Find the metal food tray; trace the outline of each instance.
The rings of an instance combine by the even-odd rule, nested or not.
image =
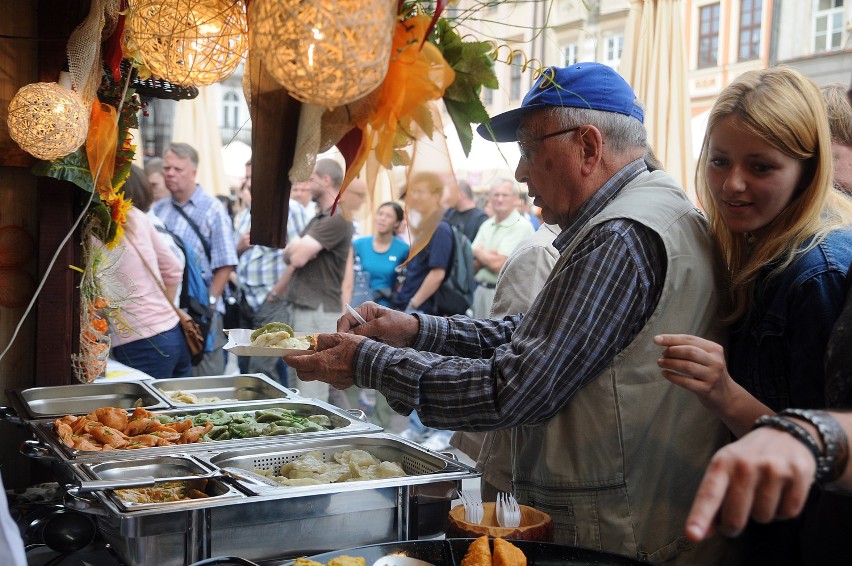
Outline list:
[[[263,374],[229,375],[160,379],[150,381],[147,385],[171,407],[191,408],[205,406],[219,406],[236,403],[266,403],[299,397],[295,391],[285,387]],[[198,403],[181,402],[170,397],[167,393],[178,391],[190,393],[199,398],[217,397],[222,400]]]
[[[304,486],[270,486],[267,482],[254,480],[252,473],[244,477],[244,482],[253,493],[260,495],[275,493],[282,495],[300,496],[311,493],[326,492],[331,488],[337,491],[355,491],[379,487],[433,483],[438,475],[443,480],[465,479],[479,474],[475,470],[448,456],[426,450],[416,444],[389,433],[378,433],[367,436],[357,436],[316,439],[278,445],[266,445],[222,451],[200,453],[196,454],[199,459],[214,468],[237,468],[251,472],[258,470],[274,472],[277,476],[282,466],[309,452],[320,452],[326,462],[331,462],[335,453],[358,449],[366,451],[381,461],[391,461],[399,463],[407,475],[402,477],[373,479]]]
[[[169,507],[123,511],[110,500],[99,506],[77,498],[67,503],[75,509],[97,515],[100,532],[129,566],[156,564],[160,566],[178,566],[213,556],[239,556],[258,561],[270,561],[353,546],[438,536],[445,530],[451,503],[465,478],[478,477],[479,473],[448,456],[429,451],[394,435],[377,433],[360,436],[306,440],[288,444],[279,439],[276,444],[229,450],[220,454],[216,449],[188,455],[209,467],[252,466],[265,462],[276,466],[309,450],[332,452],[348,448],[363,448],[380,458],[401,458],[405,468],[417,474],[405,477],[292,488],[276,487],[251,493],[259,486],[252,486],[244,498],[207,503],[192,507],[181,502]],[[88,462],[90,470],[98,464]],[[78,468],[88,463],[75,463]]]
[[[83,480],[124,480],[149,476],[167,481],[171,478],[190,476],[206,476],[215,470],[189,455],[163,456],[71,464],[72,469],[77,477]],[[95,497],[109,500],[118,510],[134,512],[139,510],[178,507],[182,509],[207,506],[225,500],[246,497],[238,489],[214,477],[208,479],[206,493],[211,496],[206,498],[148,503],[138,503],[124,500],[111,489],[95,492]],[[239,483],[234,479],[233,484]]]
[[[127,381],[53,386],[8,390],[9,397],[19,416],[25,420],[56,418],[69,414],[86,414],[102,407],[116,407],[130,409],[139,406],[153,411],[172,407],[161,396],[153,391],[142,381]]]
[[[181,452],[193,452],[235,446],[248,446],[278,441],[285,438],[290,442],[319,437],[349,435],[382,432],[382,427],[361,420],[356,414],[364,414],[357,411],[350,412],[315,399],[296,398],[262,405],[254,404],[237,404],[212,407],[195,407],[183,409],[171,409],[155,411],[160,415],[179,416],[189,416],[221,410],[231,413],[253,412],[259,410],[273,408],[286,408],[295,410],[298,415],[313,415],[322,414],[328,416],[334,428],[326,431],[300,433],[285,435],[222,440],[178,445]],[[63,443],[56,434],[53,428],[54,418],[29,421],[28,425],[38,440],[47,447],[50,452],[63,460],[96,459],[103,459],[105,453],[110,458],[122,459],[161,454],[173,454],[176,446],[162,446],[104,452],[74,450]],[[83,415],[87,413],[76,412],[70,414]]]

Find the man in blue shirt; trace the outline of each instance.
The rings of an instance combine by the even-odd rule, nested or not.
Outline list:
[[[162,219],[167,228],[182,239],[194,252],[201,265],[204,281],[208,288],[211,306],[215,309],[210,330],[214,338],[212,351],[205,352],[200,363],[193,367],[193,375],[222,375],[225,369],[224,355],[221,350],[225,343],[225,337],[222,331],[222,316],[224,312],[224,303],[221,297],[230,276],[238,262],[233,238],[233,226],[226,210],[218,199],[206,193],[196,182],[198,155],[193,147],[184,143],[172,143],[163,156],[165,183],[172,196],[154,203],[155,215]]]

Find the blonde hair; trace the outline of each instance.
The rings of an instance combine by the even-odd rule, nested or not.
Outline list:
[[[846,92],[846,87],[838,82],[821,87],[820,89],[825,102],[829,125],[832,141],[848,146],[852,146],[852,106]]]
[[[793,262],[797,255],[814,247],[832,231],[852,223],[852,201],[832,189],[833,168],[830,133],[823,100],[817,87],[808,79],[794,70],[781,67],[747,72],[742,75],[721,92],[711,111],[696,170],[696,186],[708,216],[721,256],[727,286],[730,311],[725,318],[728,323],[737,320],[752,308],[756,282],[765,267],[771,265],[768,278],[778,276]],[[802,161],[803,166],[799,186],[787,207],[763,229],[760,239],[750,247],[748,234],[732,233],[723,222],[709,189],[705,174],[707,165],[710,136],[720,121],[733,116],[739,128],[747,134],[758,136],[786,155]]]

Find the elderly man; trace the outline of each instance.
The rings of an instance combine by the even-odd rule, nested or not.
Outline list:
[[[332,216],[333,204],[343,180],[343,168],[333,159],[322,159],[317,162],[308,182],[313,199],[317,203],[318,215],[310,220],[300,237],[288,243],[284,250],[284,259],[290,266],[273,286],[272,293],[288,302],[292,310],[291,327],[302,333],[328,332],[335,329],[337,320],[343,310],[341,292],[347,260],[350,252],[353,227],[351,222],[345,219],[339,207]],[[304,384],[297,370],[296,380],[290,378],[290,385],[299,388],[302,395],[328,401],[328,385],[318,382]]]
[[[516,209],[515,204],[518,197],[518,191],[513,181],[506,179],[497,179],[491,186],[489,197],[494,215],[483,223],[471,244],[474,258],[476,288],[474,293],[473,316],[477,318],[489,317],[494,299],[498,274],[509,256],[522,241],[534,233],[532,225],[522,217]]]
[[[207,286],[211,305],[215,310],[209,333],[213,336],[212,348],[208,346],[201,360],[193,369],[193,376],[222,375],[226,369],[222,348],[226,342],[222,329],[222,316],[224,312],[224,303],[221,297],[230,276],[238,262],[233,236],[233,225],[222,203],[216,198],[206,193],[196,182],[198,155],[194,148],[184,143],[172,143],[163,156],[163,171],[166,185],[172,197],[157,201],[153,207],[155,213],[169,229],[193,249],[195,257],[200,261],[204,280]]]
[[[553,244],[561,255],[548,280],[526,314],[494,319],[445,318],[397,313],[369,303],[358,308],[368,323],[358,326],[350,315],[340,318],[337,334],[319,336],[318,353],[291,360],[304,379],[321,379],[341,388],[354,383],[382,391],[398,412],[417,410],[426,424],[447,429],[475,431],[516,427],[512,433],[514,492],[523,503],[546,510],[555,522],[555,541],[635,556],[656,564],[727,564],[728,543],[719,539],[692,544],[682,531],[690,503],[713,452],[728,439],[724,426],[697,402],[663,379],[656,364],[661,352],[652,339],[657,333],[689,330],[704,336],[714,336],[717,301],[711,241],[704,220],[675,181],[662,172],[648,173],[643,161],[646,145],[643,112],[628,84],[608,66],[585,62],[565,68],[546,68],[519,108],[497,116],[478,133],[501,142],[517,140],[522,151],[515,178],[526,183],[546,222],[559,224],[561,232]]]

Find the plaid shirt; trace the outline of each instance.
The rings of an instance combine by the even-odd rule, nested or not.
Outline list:
[[[205,283],[209,288],[215,270],[225,266],[237,266],[237,258],[233,236],[233,227],[227,212],[219,200],[205,193],[200,186],[196,184],[196,190],[186,203],[179,205],[183,210],[198,226],[203,237],[210,244],[211,256],[209,261],[201,241],[187,221],[173,206],[174,200],[170,197],[159,200],[153,206],[154,213],[161,219],[167,228],[182,239],[194,252],[201,266]]]
[[[283,249],[253,245],[240,255],[237,270],[238,281],[240,289],[247,303],[252,310],[257,311],[263,303],[275,283],[288,267],[283,261]],[[306,224],[304,213],[301,207],[293,205],[294,201],[290,200],[287,229],[287,238],[288,242],[299,236]],[[251,229],[251,209],[246,209],[237,218],[234,238],[236,242]]]
[[[370,339],[362,342],[355,353],[355,383],[383,391],[393,409],[405,414],[415,408],[426,425],[444,429],[478,431],[546,421],[564,407],[574,393],[597,376],[637,335],[657,306],[665,278],[666,256],[663,244],[653,231],[633,221],[617,219],[597,225],[583,240],[536,298],[528,313],[497,320],[475,320],[460,316],[446,318],[418,315],[420,327],[414,350],[393,348]],[[619,170],[578,212],[576,217],[553,242],[562,254],[581,229],[612,200],[627,183],[646,169],[640,159]]]

